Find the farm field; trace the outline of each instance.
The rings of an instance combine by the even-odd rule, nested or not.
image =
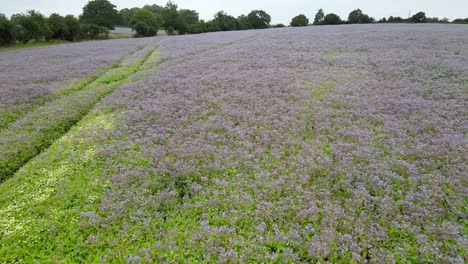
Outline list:
[[[284,263],[465,263],[467,256],[468,239],[467,204],[467,157],[468,27],[464,25],[342,25],[211,33],[197,35],[88,42],[5,52],[0,52],[0,262],[76,263],[111,262],[116,263],[185,262],[242,263],[269,262]]]

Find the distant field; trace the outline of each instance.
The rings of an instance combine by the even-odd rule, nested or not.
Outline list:
[[[468,245],[467,204],[467,151],[468,27],[461,25],[344,25],[228,32],[181,36],[87,42],[4,52],[0,53],[0,263],[69,263],[110,262],[117,263],[188,262],[239,263],[465,263]]]

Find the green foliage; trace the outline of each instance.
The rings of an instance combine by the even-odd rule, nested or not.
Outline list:
[[[290,24],[291,26],[296,27],[307,26],[309,24],[309,20],[305,15],[301,14],[293,18]]]
[[[178,12],[180,18],[185,25],[190,26],[188,25],[193,25],[199,23],[199,14],[197,11],[193,10],[184,9],[180,9]]]
[[[273,28],[282,28],[287,27],[283,24],[276,24],[271,27]]]
[[[180,17],[179,16],[178,8],[177,4],[176,4],[171,1],[169,1],[163,9],[162,14],[163,19],[164,21],[163,25],[166,30],[167,31],[168,31],[172,28],[174,32],[174,33],[178,30],[180,34],[185,34],[186,29]]]
[[[60,14],[53,13],[48,19],[48,24],[51,31],[51,38],[56,39],[61,39],[65,40],[68,34],[69,29],[68,28],[67,24],[65,22],[65,18],[59,15]]]
[[[271,21],[271,16],[264,11],[262,10],[254,10],[249,13],[247,17],[249,22],[253,29],[259,29],[268,28]]]
[[[351,12],[348,17],[348,22],[352,24],[363,24],[370,23],[374,22],[374,19],[369,16],[368,15],[363,13],[362,10],[358,9],[356,9]]]
[[[116,6],[106,0],[91,0],[88,4],[84,6],[82,15],[80,17],[80,22],[87,24],[94,24],[100,26],[106,27],[113,30],[113,26],[119,23],[120,18],[118,12],[115,8]]]
[[[410,18],[411,22],[418,23],[426,23],[426,14],[423,12],[419,12],[417,13]]]
[[[176,34],[176,30],[171,26],[170,26],[166,28],[166,31],[169,36],[174,35]]]
[[[151,12],[145,9],[139,9],[134,15],[130,21],[129,26],[136,31],[138,37],[139,36],[148,37],[157,35],[157,30],[161,27],[162,23],[162,19],[161,15]]]
[[[463,18],[460,18],[453,20],[452,23],[459,24],[468,24],[468,18],[462,19]]]
[[[396,17],[390,16],[387,21],[389,23],[400,23],[404,22],[404,19],[400,17]]]
[[[12,16],[12,23],[16,24],[17,32],[17,39],[23,42],[23,43],[27,43],[31,40],[41,40],[49,38],[50,34],[50,29],[46,18],[40,13],[36,11],[32,10],[24,14],[17,14]]]
[[[13,23],[4,15],[0,13],[0,45],[7,45],[14,44],[16,40],[16,36],[15,27]]]
[[[80,29],[82,38],[87,39],[107,39],[109,34],[109,32],[108,28],[94,24],[82,24]]]
[[[249,20],[247,16],[245,15],[240,15],[237,19],[237,29],[240,30],[247,30],[252,28],[252,25],[251,25]]]
[[[319,9],[315,16],[314,23],[312,24],[316,25],[320,25],[323,24],[325,16],[325,15],[322,9]]]
[[[200,22],[196,24],[190,25],[187,28],[187,33],[192,34],[198,34],[202,33],[207,32],[206,25],[206,24],[202,19]]]
[[[158,14],[162,14],[164,11],[164,7],[160,6],[156,4],[152,4],[154,5],[146,5],[142,8],[153,13]]]
[[[220,25],[215,21],[214,20],[206,22],[205,26],[206,32],[214,32],[221,31]]]
[[[428,18],[426,19],[426,23],[444,23],[442,24],[450,23],[449,19],[447,18],[439,19],[438,17],[434,17],[432,18]]]
[[[128,9],[130,8],[126,8],[119,11],[120,23],[121,25],[125,25],[125,26],[129,25],[130,20],[132,19],[134,15],[140,8],[134,8]]]
[[[325,16],[323,23],[325,25],[332,25],[341,24],[342,22],[341,18],[337,15],[333,13],[330,13]]]
[[[75,16],[71,15],[68,15],[64,17],[64,22],[68,30],[66,36],[65,34],[65,39],[69,41],[77,41],[80,37],[80,33],[81,33],[79,21]]]
[[[215,23],[217,24],[220,31],[227,31],[236,30],[237,28],[237,21],[233,16],[227,15],[224,11],[220,11],[214,15],[213,23]]]

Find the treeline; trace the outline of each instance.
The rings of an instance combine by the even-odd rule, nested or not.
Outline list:
[[[440,19],[436,17],[431,18],[426,16],[425,12],[419,12],[409,18],[403,19],[405,18],[391,16],[387,18],[383,18],[377,21],[372,17],[368,15],[363,13],[361,9],[357,9],[352,11],[348,16],[347,20],[343,20],[338,15],[334,13],[330,13],[325,15],[323,9],[319,9],[315,16],[314,20],[313,25],[326,25],[349,24],[358,24],[381,23],[457,23],[459,24],[464,23],[468,23],[468,18],[464,19],[456,19],[450,22],[448,18]],[[300,15],[292,19],[290,26],[305,26],[309,25],[309,19],[304,15]]]
[[[85,39],[106,39],[109,34],[109,29],[113,29],[115,25],[128,26],[134,30],[137,37],[156,36],[159,29],[164,29],[169,35],[178,34],[193,34],[209,32],[238,30],[259,29],[274,27],[286,27],[282,24],[271,25],[271,16],[263,10],[254,10],[247,14],[236,17],[230,15],[223,11],[216,12],[212,20],[206,21],[200,19],[197,10],[179,9],[177,5],[169,0],[165,6],[153,5],[146,5],[141,8],[127,8],[117,11],[116,6],[107,0],[91,0],[83,8],[83,13],[77,18],[72,15],[62,16],[58,14],[53,14],[47,17],[36,11],[31,11],[21,14],[14,14],[10,19],[0,13],[0,45],[10,45],[18,42],[27,43],[32,40],[45,41],[53,39],[72,41],[77,41]],[[428,18],[424,12],[419,12],[409,18],[393,17],[383,18],[378,21],[358,9],[352,11],[344,21],[338,15],[333,13],[325,14],[323,10],[319,9],[314,18],[313,25],[361,24],[372,23],[450,23],[448,19]],[[294,27],[310,25],[310,20],[302,14],[293,18],[289,25]],[[451,23],[468,23],[468,18],[464,19],[456,19]]]
[[[152,36],[156,35],[158,29],[164,29],[169,35],[178,34],[193,34],[209,32],[239,30],[255,29],[270,28],[271,16],[262,10],[252,10],[249,14],[240,16],[236,18],[222,11],[217,12],[212,20],[208,21],[200,20],[199,13],[195,10],[179,9],[176,3],[169,1],[165,6],[153,5],[147,5],[141,8],[122,9],[118,12],[121,18],[121,25],[128,25],[136,32],[137,36]]]
[[[13,14],[9,20],[4,14],[0,14],[0,45],[11,45],[20,42],[26,44],[32,40],[39,41],[59,40],[74,41],[93,39],[107,39],[109,34],[109,29],[112,29],[114,25],[120,22],[119,13],[115,10],[115,6],[106,0],[90,1],[83,9],[83,13],[78,18],[72,15],[62,16],[55,13],[47,17],[37,11],[32,10],[25,13]],[[103,9],[105,12],[98,12]]]

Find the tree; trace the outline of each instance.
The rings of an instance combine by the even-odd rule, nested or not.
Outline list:
[[[5,15],[0,13],[0,45],[7,45],[14,44],[16,41],[16,37],[15,26]]]
[[[48,25],[47,19],[40,13],[36,11],[32,10],[24,14],[17,14],[12,16],[12,22],[16,25],[17,33],[17,38],[24,43],[26,43],[33,39],[38,40],[45,39],[49,38],[50,34],[50,29]]]
[[[173,3],[174,2],[169,1],[163,9],[162,13],[163,21],[164,19],[164,23],[163,25],[167,32],[171,27],[174,31],[178,30],[183,27],[183,26],[179,17],[178,8],[177,4]]]
[[[224,11],[220,11],[214,15],[213,23],[216,23],[221,31],[227,31],[236,30],[237,28],[237,21],[233,16],[227,15]]]
[[[68,30],[66,35],[65,38],[66,40],[71,41],[75,41],[79,39],[80,35],[80,25],[78,20],[75,16],[71,15],[67,15],[64,19],[64,21],[66,25]]]
[[[222,30],[218,22],[214,20],[212,20],[207,22],[206,21],[205,26],[206,32],[213,32],[222,31]]]
[[[199,23],[199,14],[197,11],[193,10],[183,9],[178,10],[179,16],[183,23],[187,26]]]
[[[461,18],[457,18],[459,19],[454,19],[452,22],[452,23],[457,24],[468,24],[468,18],[463,19]]]
[[[116,6],[111,3],[107,0],[93,0],[88,2],[88,4],[83,7],[83,13],[80,17],[80,21],[83,23],[94,24],[112,29],[114,25],[118,24],[120,19],[118,12],[115,8]]]
[[[349,14],[348,18],[348,22],[352,24],[360,24],[371,23],[375,20],[374,19],[363,13],[360,9],[356,9]]]
[[[135,8],[137,7],[129,9],[127,8],[126,8],[119,11],[120,20],[120,24],[123,25],[128,25],[130,20],[131,20],[134,15],[140,8]]]
[[[252,28],[252,26],[249,21],[248,17],[245,15],[240,15],[237,19],[237,29],[240,30],[247,30]]]
[[[329,13],[331,14],[327,14],[324,19],[323,24],[328,25],[332,25],[341,24],[342,22],[341,18],[337,15],[333,13]]]
[[[206,24],[202,19],[199,23],[191,25],[189,25],[187,31],[191,34],[197,34],[207,32]]]
[[[151,12],[145,9],[139,9],[134,15],[132,19],[129,21],[129,25],[132,29],[136,31],[138,37],[139,36],[148,37],[157,35],[157,30],[161,27],[162,23],[162,19],[161,15]]]
[[[249,13],[247,17],[250,25],[255,29],[261,29],[268,28],[271,21],[271,16],[264,11],[262,10],[254,10]]]
[[[420,12],[416,13],[416,14],[412,16],[410,20],[415,23],[425,23],[426,21],[426,14],[423,12]]]
[[[178,12],[177,23],[179,34],[183,34],[187,33],[189,26],[196,24],[199,22],[199,13],[194,10],[182,9],[181,8]]]
[[[154,5],[146,5],[142,8],[145,9],[153,13],[160,14],[162,14],[164,10],[164,7],[160,6],[156,4],[152,4]]]
[[[307,26],[309,24],[309,20],[305,15],[301,14],[293,18],[290,24],[291,26],[296,27]]]
[[[69,30],[66,23],[64,17],[63,17],[58,14],[54,13],[49,16],[48,23],[49,27],[51,31],[51,35],[50,35],[52,39],[61,39],[65,40]]]
[[[404,22],[404,19],[400,17],[395,17],[391,16],[388,18],[388,22],[391,23],[400,23]]]
[[[315,16],[314,23],[312,24],[316,25],[320,25],[324,23],[323,22],[325,17],[325,15],[322,9],[319,9]]]

